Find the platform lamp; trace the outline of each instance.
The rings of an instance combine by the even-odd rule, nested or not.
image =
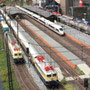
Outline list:
[[[18,20],[20,19],[19,15],[16,15],[15,20],[16,18],[17,24],[17,39],[19,45],[18,36],[19,38],[19,31]]]
[[[29,52],[29,48],[26,48],[26,54],[28,58],[28,65],[30,69],[30,62],[31,56],[29,56],[30,50]],[[29,41],[28,44],[30,44]]]

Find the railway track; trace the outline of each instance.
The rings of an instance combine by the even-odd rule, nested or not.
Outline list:
[[[47,53],[59,64],[60,68],[62,68],[64,71],[66,69],[69,73],[67,74],[70,74],[72,76],[79,87],[80,89],[84,90],[84,88],[82,84],[83,84],[83,81],[79,76],[77,72],[64,61],[62,61],[61,57],[60,57],[53,51],[51,47],[50,47],[45,43],[36,35],[34,34],[36,33],[33,33],[32,29],[26,24],[23,22],[25,21],[19,20],[18,21],[25,30],[27,32],[28,32],[31,37],[35,39],[35,40]],[[52,52],[54,53],[51,53]],[[77,80],[76,81],[76,79],[77,79]]]
[[[22,26],[30,34],[30,36],[32,36],[38,43],[41,43],[42,42],[42,46],[40,45],[45,51],[49,51],[50,50],[50,52],[47,52],[52,58],[56,58],[54,60],[56,60],[57,63],[58,63],[60,66],[61,67],[68,70],[67,71],[69,72],[69,74],[71,74],[71,75],[77,83],[77,85],[79,85],[80,89],[84,90],[84,87],[82,85],[83,84],[83,80],[78,76],[77,72],[67,64],[65,61],[62,61],[62,59],[55,52],[53,52],[52,48],[47,45],[46,45],[46,43],[42,42],[42,40],[41,41],[39,37],[35,35],[35,33],[31,32],[30,30],[32,30],[27,25],[20,20],[19,22]],[[46,47],[43,47],[45,45]],[[53,53],[51,53],[52,51]],[[47,48],[47,47],[49,47]],[[48,49],[50,49],[48,50]],[[77,78],[77,80],[76,79]],[[34,36],[34,37],[33,36]],[[53,57],[54,56],[54,57]],[[27,82],[26,82],[27,83]],[[82,83],[82,84],[81,84]],[[36,88],[36,87],[35,88]]]
[[[16,77],[20,85],[22,90],[41,90],[39,88],[34,81],[32,77],[28,71],[28,70],[25,64],[16,64],[13,62],[13,58],[11,57],[10,56],[10,60],[14,69]]]
[[[29,73],[27,69],[25,64],[21,64],[23,65],[19,64],[17,65],[13,63],[12,59],[11,61],[13,64],[14,69],[16,76],[17,80],[18,80],[20,85],[21,85],[22,90],[40,90],[38,86],[37,86],[33,80],[31,75]]]
[[[11,55],[10,51],[9,50],[9,55],[11,64],[14,69],[16,77],[19,83],[19,85],[20,85],[22,90],[41,90],[39,88],[33,80],[32,76],[30,75],[27,68],[25,64],[15,64]],[[9,45],[7,43],[7,40],[3,35],[3,38],[5,42],[5,44]],[[12,30],[11,29],[11,31],[12,31]],[[5,46],[5,48],[6,48],[6,47]]]
[[[26,68],[25,64],[23,65],[17,65],[13,63],[13,60],[10,61],[12,62],[15,72],[17,73],[15,73],[18,81],[19,81],[20,86],[21,84],[22,90],[40,90],[37,86],[33,80],[31,75],[29,74],[27,69]],[[47,90],[62,90],[60,89],[56,89],[50,88],[52,89],[47,88]],[[7,22],[10,27],[13,34],[14,34],[13,30],[10,24]],[[15,37],[16,37],[16,36],[15,35]]]

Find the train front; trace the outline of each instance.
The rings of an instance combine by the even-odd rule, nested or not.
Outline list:
[[[51,88],[54,87],[54,88],[59,86],[58,77],[56,72],[53,67],[54,66],[46,66],[45,69],[47,73],[46,74],[46,80],[45,78],[46,81],[45,82],[46,86]]]

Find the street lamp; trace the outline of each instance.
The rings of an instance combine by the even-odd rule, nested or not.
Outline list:
[[[18,35],[19,37],[19,31],[18,20],[20,19],[19,15],[16,15],[15,20],[16,18],[17,24],[17,39],[19,45]]]

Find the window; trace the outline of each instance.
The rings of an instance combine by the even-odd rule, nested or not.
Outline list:
[[[51,77],[51,75],[47,75],[47,77]]]
[[[17,56],[17,54],[14,55]]]
[[[61,29],[60,27],[60,31],[63,31],[62,27]]]
[[[23,54],[19,53],[19,57],[20,56]]]
[[[53,77],[57,76],[55,75],[57,74],[53,74]]]
[[[57,31],[59,30],[57,29],[56,29]]]

